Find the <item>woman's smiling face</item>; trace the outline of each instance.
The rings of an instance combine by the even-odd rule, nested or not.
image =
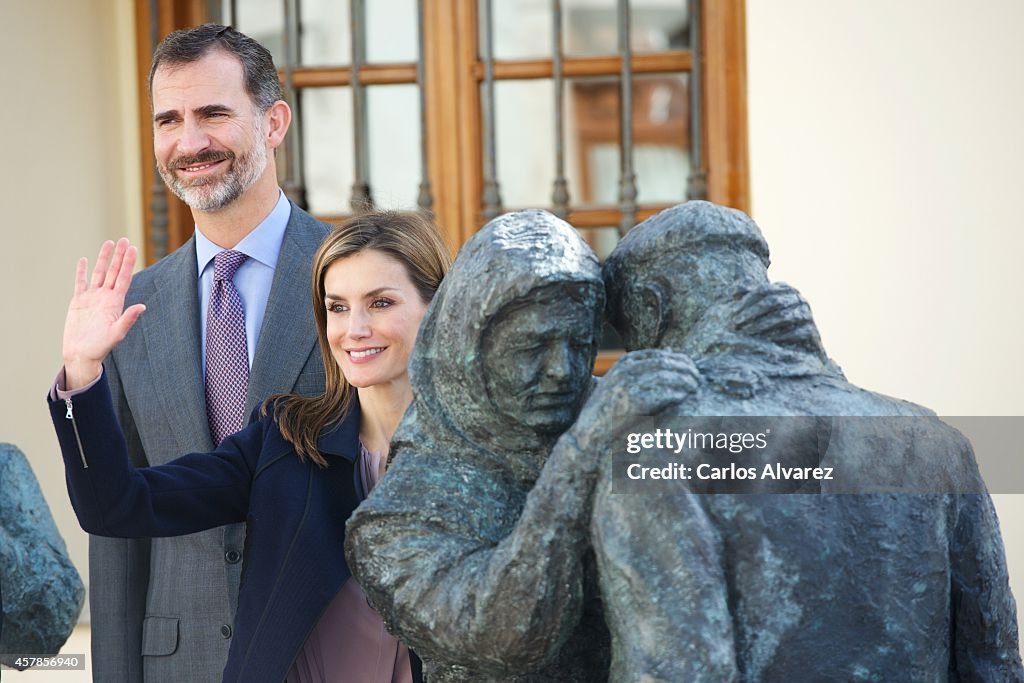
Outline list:
[[[324,303],[327,313],[327,335],[333,356],[348,383],[357,388],[365,388],[397,381],[408,383],[407,365],[419,328],[427,307],[400,261],[378,250],[370,248],[342,258],[330,265],[324,276]]]

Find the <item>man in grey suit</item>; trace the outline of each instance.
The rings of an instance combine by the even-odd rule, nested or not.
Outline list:
[[[135,277],[125,305],[144,303],[148,311],[104,363],[117,409],[136,466],[157,465],[189,452],[213,450],[222,433],[211,437],[212,406],[225,404],[236,417],[228,426],[233,431],[268,394],[292,391],[313,395],[324,390],[323,369],[309,299],[312,257],[329,228],[289,202],[278,186],[274,150],[283,142],[292,114],[282,97],[271,54],[256,42],[231,28],[208,25],[170,34],[155,51],[149,77],[157,166],[165,182],[192,210],[196,228],[192,240]],[[182,537],[136,541],[95,537],[90,538],[90,597],[95,682],[218,681],[228,653],[239,582],[244,536],[243,524]],[[248,383],[230,399],[210,399],[209,349],[221,343],[208,334],[212,318],[211,290],[222,286],[217,254],[227,249],[242,253],[233,283],[244,309],[244,342],[240,368],[249,367]]]

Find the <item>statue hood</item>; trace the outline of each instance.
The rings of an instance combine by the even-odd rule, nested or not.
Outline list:
[[[415,405],[410,415],[419,429],[431,428],[434,438],[455,437],[457,441],[468,442],[487,453],[476,453],[473,458],[493,458],[498,468],[511,468],[518,478],[533,479],[539,471],[536,454],[515,454],[497,446],[502,434],[511,429],[508,418],[495,409],[488,394],[484,375],[483,340],[488,327],[507,305],[532,295],[545,287],[576,283],[595,288],[597,313],[603,310],[604,295],[598,259],[574,228],[546,211],[532,210],[506,214],[491,221],[463,246],[426,313],[409,363]],[[551,444],[539,443],[534,448],[547,451]],[[595,314],[595,324],[600,324],[600,316]]]

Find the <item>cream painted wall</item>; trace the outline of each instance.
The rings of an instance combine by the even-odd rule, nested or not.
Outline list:
[[[0,109],[0,124],[8,161],[0,166],[0,203],[3,207],[4,250],[0,250],[0,320],[6,321],[0,340],[4,392],[0,393],[0,440],[16,444],[27,454],[75,563],[84,577],[87,564],[87,538],[76,522],[66,494],[60,456],[44,401],[44,393],[61,363],[60,350],[62,323],[77,258],[88,254],[92,260],[101,241],[126,235],[136,242],[142,237],[138,179],[132,3],[116,0],[50,0],[46,2],[5,2],[0,5],[0,63],[4,63],[4,104]]]
[[[1024,50],[1017,31],[1024,23],[1024,4],[1017,0],[985,0],[967,5],[955,0],[862,0],[855,2],[808,0],[747,0],[750,145],[753,213],[773,248],[772,278],[796,285],[811,303],[827,348],[852,381],[867,388],[922,403],[945,415],[1024,415],[1024,363],[1020,354],[1024,325],[1020,260],[1024,247],[1024,228],[1019,199],[1024,180],[1024,90],[1018,85]],[[1021,605],[1024,593],[1024,489],[1017,494],[996,496],[1014,592]]]

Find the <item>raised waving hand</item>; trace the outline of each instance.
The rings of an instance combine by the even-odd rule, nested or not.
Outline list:
[[[136,304],[125,310],[124,302],[132,277],[132,273],[137,257],[137,250],[125,237],[115,244],[110,241],[104,243],[99,252],[91,278],[87,283],[88,259],[84,257],[79,260],[76,268],[74,293],[68,308],[63,337],[63,355],[67,390],[83,387],[99,376],[102,362],[110,351],[123,339],[145,309],[144,304]]]

